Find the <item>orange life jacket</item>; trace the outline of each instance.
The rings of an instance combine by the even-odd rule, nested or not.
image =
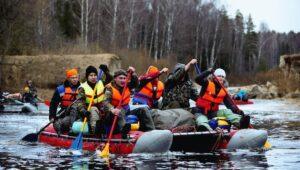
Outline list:
[[[76,95],[78,94],[78,89],[75,90],[77,91],[72,91],[74,90],[70,87],[66,87],[63,85],[61,85],[57,87],[57,89],[61,98],[61,107],[67,107],[72,104],[75,99],[76,99]]]
[[[133,99],[135,101],[141,104],[143,104],[147,103],[149,107],[152,107],[152,105],[155,101],[156,103],[162,95],[164,88],[164,84],[160,81],[158,81],[156,88],[155,90],[155,87],[151,82],[147,83],[140,91],[135,93]],[[154,91],[156,91],[156,95],[154,99],[153,97],[152,99]]]
[[[130,97],[130,91],[128,87],[125,90],[124,98],[122,99],[122,94],[121,94],[119,90],[113,86],[112,85],[111,83],[110,83],[105,86],[107,87],[111,87],[112,89],[112,99],[111,104],[116,107],[119,105],[120,100],[123,99],[122,100],[121,106],[125,109],[127,109],[129,107]]]
[[[219,110],[219,104],[223,102],[224,97],[226,96],[226,92],[222,89],[220,90],[218,94],[216,94],[216,88],[214,83],[210,80],[209,81],[208,85],[203,96],[199,96],[197,100],[196,105],[199,109],[200,108],[204,109],[204,113],[207,114],[209,110],[210,111],[215,111]]]

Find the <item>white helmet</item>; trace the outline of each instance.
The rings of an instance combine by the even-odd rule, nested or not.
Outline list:
[[[215,70],[214,73],[216,76],[223,76],[225,79],[226,75],[226,74],[224,70],[220,68],[219,68]]]

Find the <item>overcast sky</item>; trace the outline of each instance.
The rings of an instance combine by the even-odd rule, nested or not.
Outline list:
[[[234,17],[237,9],[239,9],[246,19],[250,13],[256,26],[256,30],[258,30],[261,22],[266,22],[270,30],[274,30],[278,32],[289,32],[291,29],[295,32],[300,32],[300,0],[220,0],[219,2],[225,5],[225,8],[228,10],[228,14],[232,17]]]

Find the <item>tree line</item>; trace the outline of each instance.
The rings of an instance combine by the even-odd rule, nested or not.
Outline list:
[[[241,12],[237,11],[234,18],[230,18],[225,7],[217,8],[216,1],[188,0],[63,0],[1,0],[0,5],[0,51],[2,55],[31,54],[36,52],[55,51],[64,47],[78,45],[85,49],[99,47],[106,52],[114,52],[119,49],[145,50],[147,56],[152,58],[156,61],[162,58],[169,60],[183,62],[187,61],[191,58],[198,58],[201,68],[216,67],[222,67],[236,73],[253,73],[264,70],[268,70],[278,66],[280,55],[300,52],[300,33],[291,32],[287,33],[278,33],[269,29],[266,23],[262,23],[259,27],[259,31],[255,31],[255,26],[250,15],[245,17]]]

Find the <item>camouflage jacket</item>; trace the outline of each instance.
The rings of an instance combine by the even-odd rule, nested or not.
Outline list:
[[[170,103],[175,101],[178,102],[181,108],[187,108],[190,106],[189,101],[189,99],[196,101],[197,99],[198,94],[197,89],[193,86],[193,82],[190,80],[188,75],[183,67],[174,73],[169,75],[165,82],[165,90],[164,90],[162,103],[163,103],[162,109],[166,109]]]

